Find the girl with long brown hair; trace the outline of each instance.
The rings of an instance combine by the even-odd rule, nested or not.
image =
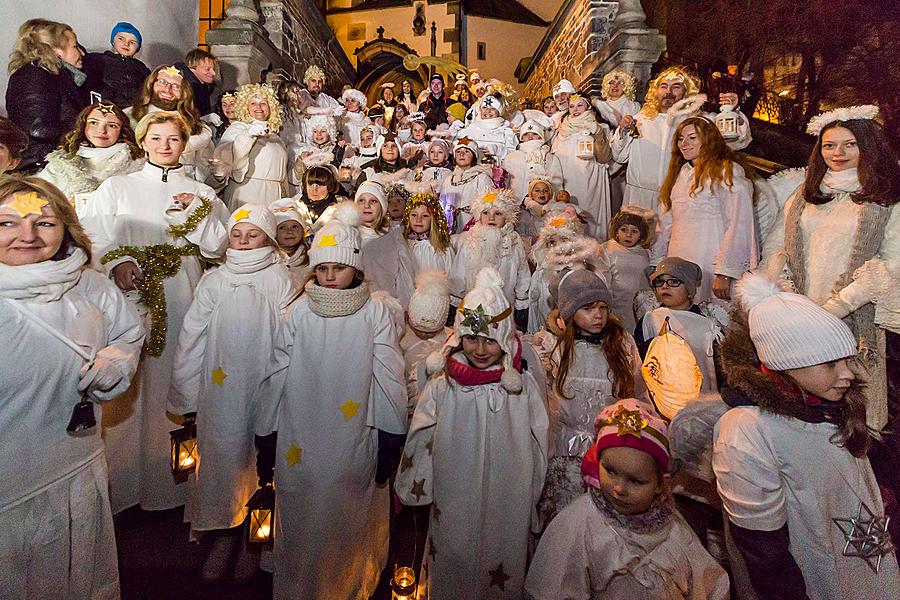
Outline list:
[[[642,397],[644,386],[640,373],[641,363],[636,344],[619,319],[609,309],[612,297],[606,282],[598,275],[588,269],[578,269],[565,274],[559,282],[557,304],[559,312],[557,323],[561,331],[550,357],[552,383],[550,399],[551,431],[548,475],[539,506],[545,525],[573,499],[586,491],[580,472],[582,458],[595,439],[594,418],[605,407],[623,398]]]
[[[654,255],[657,261],[667,256],[678,256],[701,266],[704,275],[697,293],[696,301],[708,300],[713,296],[725,300],[730,300],[732,283],[747,270],[756,266],[760,257],[753,213],[753,185],[750,179],[752,172],[727,145],[715,125],[704,117],[690,117],[679,124],[674,133],[668,172],[660,191],[660,233],[654,246]]]

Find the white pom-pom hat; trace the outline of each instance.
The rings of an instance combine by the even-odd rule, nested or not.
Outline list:
[[[806,367],[855,356],[857,352],[857,342],[850,329],[838,318],[822,308],[806,296],[782,291],[774,281],[761,275],[749,273],[743,276],[736,285],[736,294],[747,313],[750,335],[761,362],[769,369],[779,371]]]
[[[351,88],[347,88],[349,89],[344,90],[341,97],[342,101],[345,105],[348,98],[355,100],[360,104],[360,110],[365,110],[367,103],[367,99],[364,93],[359,90]]]
[[[338,204],[335,208],[332,218],[316,233],[309,251],[310,267],[314,268],[321,263],[340,263],[354,268],[359,271],[363,269],[361,237],[359,230],[360,218],[355,203],[347,201]]]
[[[237,225],[241,223],[249,223],[261,229],[271,240],[275,240],[277,227],[276,218],[270,209],[262,205],[250,204],[244,204],[234,211],[230,217],[227,226],[229,233]]]
[[[410,325],[416,329],[429,333],[440,331],[446,322],[449,309],[449,301],[450,289],[447,274],[441,270],[431,269],[420,272],[416,279],[416,288],[409,302],[408,317]]]

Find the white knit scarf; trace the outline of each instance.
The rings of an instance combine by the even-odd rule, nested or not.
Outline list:
[[[265,247],[248,250],[239,250],[228,248],[226,252],[225,269],[234,274],[248,274],[257,272],[277,262],[278,258],[275,253],[274,249],[270,245]]]
[[[0,263],[0,298],[45,303],[57,301],[69,290],[77,284],[81,276],[82,268],[87,260],[85,253],[80,248],[75,248],[71,255],[64,259],[57,261],[47,260],[39,263],[17,266],[11,266]]]
[[[326,288],[316,284],[315,280],[310,280],[305,287],[305,293],[311,310],[317,315],[325,318],[346,316],[356,313],[370,298],[369,285],[365,281],[355,288],[339,289]]]
[[[820,185],[820,189],[823,193],[831,195],[839,193],[855,193],[861,191],[861,185],[858,178],[858,168],[851,168],[840,171],[827,170]]]
[[[592,135],[598,131],[599,127],[595,115],[591,110],[587,110],[582,114],[576,117],[571,115],[564,119],[559,128],[559,134],[564,138],[587,131]]]

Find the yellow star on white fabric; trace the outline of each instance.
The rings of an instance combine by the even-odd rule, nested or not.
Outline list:
[[[284,454],[287,463],[289,467],[302,463],[302,449],[292,442],[288,450]]]
[[[358,415],[358,411],[360,404],[349,399],[339,407],[341,412],[342,412],[344,420],[347,421],[354,417]]]
[[[211,378],[212,383],[221,386],[228,375],[224,371],[221,367],[219,367],[212,371]]]
[[[322,235],[318,244],[319,247],[327,247],[336,246],[337,244],[334,233],[330,235]]]
[[[239,221],[250,218],[250,212],[242,207],[233,213],[233,218],[237,221]]]
[[[5,205],[16,211],[20,217],[24,217],[30,214],[42,215],[42,208],[50,204],[47,200],[39,197],[35,191],[29,192],[20,192],[13,195],[13,200]]]

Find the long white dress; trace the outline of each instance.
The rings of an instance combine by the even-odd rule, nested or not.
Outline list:
[[[658,114],[651,119],[641,111],[635,117],[641,137],[633,138],[627,129],[617,128],[611,137],[610,142],[613,158],[618,163],[627,164],[625,193],[622,205],[632,204],[657,211],[659,206],[659,190],[668,170],[675,130],[682,121],[692,115],[673,116]],[[735,111],[739,119],[739,138],[727,145],[734,150],[740,150],[748,146],[752,139],[748,121],[740,111]],[[706,115],[714,119],[716,115]]]
[[[257,204],[266,206],[288,195],[288,151],[280,136],[274,133],[253,138],[249,134],[250,123],[234,122],[227,128],[213,154],[227,166],[229,173],[229,179],[223,199],[229,210],[233,211],[245,203]]]
[[[123,141],[106,148],[99,148],[83,145],[78,148],[75,157],[69,158],[63,150],[55,150],[46,156],[47,166],[36,175],[52,183],[70,199],[75,199],[77,213],[82,214],[87,194],[94,191],[108,178],[115,175],[125,174],[140,170],[144,163],[144,159],[132,159],[131,150]]]
[[[456,252],[449,275],[451,291],[451,302],[458,306],[473,284],[478,270],[484,266],[491,266],[497,270],[503,281],[503,292],[509,304],[516,310],[527,309],[529,305],[529,291],[531,283],[531,274],[521,237],[507,224],[503,227],[496,261],[488,265],[481,265],[477,268],[470,267],[471,257],[483,250],[483,244],[477,240],[477,230],[486,226],[477,223],[472,229],[461,234],[454,240]]]
[[[701,267],[703,274],[694,299],[695,303],[713,298],[712,285],[715,275],[724,275],[736,280],[747,270],[756,267],[760,258],[753,211],[753,186],[738,163],[733,165],[733,186],[717,185],[710,191],[708,183],[691,195],[689,190],[694,177],[694,170],[690,163],[685,163],[671,192],[671,209],[661,214],[657,239],[654,245],[654,258],[656,262],[667,256],[677,256],[695,263]]]
[[[645,270],[650,264],[650,254],[648,250],[639,246],[627,248],[614,239],[610,239],[602,245],[598,259],[599,270],[604,276],[610,288],[612,299],[611,308],[613,312],[622,322],[628,332],[633,332],[636,324],[633,307],[634,295],[640,291],[649,289],[649,282]]]
[[[178,247],[196,243],[199,255],[183,256],[178,274],[163,280],[167,319],[164,353],[157,357],[144,355],[134,383],[129,391],[104,407],[104,436],[110,456],[110,492],[114,513],[138,503],[146,510],[164,510],[183,504],[185,486],[174,482],[169,463],[169,432],[179,426],[166,413],[166,403],[178,336],[185,315],[192,301],[194,290],[202,275],[201,257],[215,260],[223,254],[228,239],[224,224],[228,218],[228,211],[210,188],[187,176],[184,168],[164,169],[148,163],[142,170],[132,174],[110,178],[94,193],[81,221],[93,241],[95,262],[109,252],[125,246],[143,248],[164,243]],[[197,199],[186,210],[167,214],[173,195],[189,191],[209,201],[211,213],[199,221],[196,228],[182,236],[174,237],[167,231],[170,226],[182,224],[204,205]],[[128,255],[103,265],[107,273],[124,261],[138,262]],[[137,303],[138,295],[132,292],[127,295]],[[146,313],[147,308],[138,303],[138,310]]]
[[[421,394],[414,414],[394,488],[403,503],[409,505],[432,505],[419,598],[435,600],[521,599],[531,532],[537,524],[535,508],[544,480],[547,463],[547,414],[540,388],[530,373],[524,371],[522,393],[509,395],[498,383],[470,386],[461,384],[444,374],[430,379]],[[457,352],[455,359],[465,363],[464,355]]]
[[[287,269],[278,259],[271,247],[248,251],[228,250],[225,265],[206,273],[198,284],[192,304],[185,317],[179,337],[168,403],[170,412],[180,415],[197,412],[198,463],[186,505],[185,518],[195,531],[232,528],[243,522],[247,513],[245,505],[257,487],[256,460],[254,434],[257,411],[253,396],[266,373],[274,344],[288,303],[294,295],[295,287]],[[247,353],[247,340],[253,340],[253,353]]]
[[[340,122],[341,130],[343,134],[343,138],[347,143],[357,147],[360,145],[360,133],[363,128],[371,123],[364,112],[353,113],[348,111],[342,117]]]
[[[786,525],[790,536],[789,550],[802,573],[810,600],[894,599],[900,589],[900,572],[895,551],[887,554],[881,562],[880,572],[876,574],[863,558],[846,555],[847,540],[843,532],[831,519],[857,518],[862,502],[877,516],[885,515],[881,495],[868,459],[858,459],[830,440],[838,428],[830,423],[808,423],[792,418],[766,413],[755,406],[732,408],[720,418],[714,429],[713,465],[719,493],[729,520],[741,528],[772,532]]]
[[[83,271],[69,289],[60,289],[58,297],[13,299],[8,292],[13,283],[7,268],[0,273],[0,344],[7,349],[0,367],[0,428],[4,440],[0,448],[0,596],[6,598],[101,600],[120,598],[115,539],[109,501],[106,456],[99,426],[82,436],[69,435],[65,430],[80,395],[77,388],[84,359],[27,315],[26,311],[90,353],[112,360],[125,377],[104,399],[124,391],[136,369],[144,331],[137,314],[113,284],[94,271]]]
[[[276,525],[274,597],[278,599],[367,600],[374,591],[387,560],[389,524],[389,489],[374,485],[378,430],[402,435],[407,429],[407,397],[402,360],[388,306],[372,297],[350,315],[325,317],[314,313],[308,292],[295,303],[275,348],[270,377],[260,389],[262,415],[257,424],[257,435],[278,431],[275,473],[276,497]],[[333,290],[335,297],[349,290]]]
[[[448,246],[444,253],[439,253],[434,247],[429,240],[409,240],[408,245],[412,254],[414,265],[414,271],[412,276],[413,282],[420,271],[432,269],[436,269],[449,274],[451,268],[454,260],[455,252],[452,246]]]
[[[588,229],[597,240],[602,241],[607,238],[609,221],[611,217],[609,167],[606,163],[599,162],[593,158],[583,159],[578,157],[578,145],[581,140],[594,137],[588,129],[566,136],[561,127],[553,141],[552,150],[560,161],[565,187],[580,210],[588,213],[592,219]]]

